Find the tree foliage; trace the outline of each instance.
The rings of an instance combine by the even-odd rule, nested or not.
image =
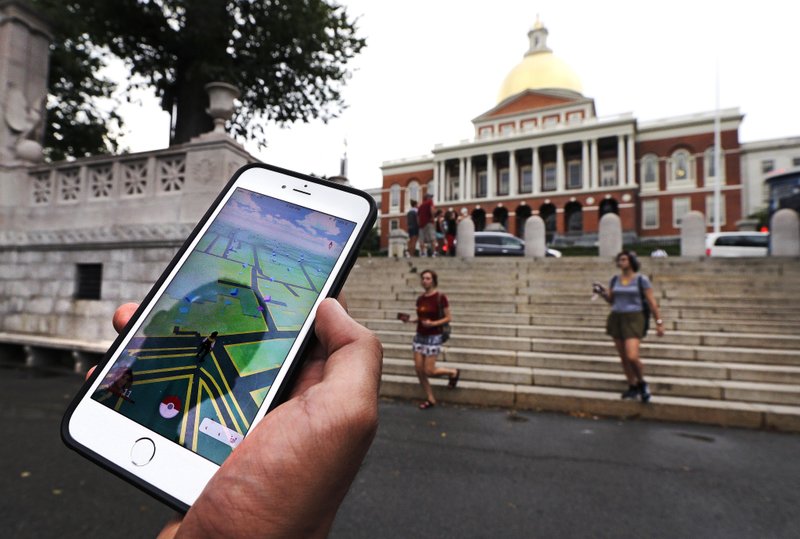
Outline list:
[[[171,143],[181,143],[212,128],[211,119],[204,112],[209,103],[203,86],[209,82],[220,81],[236,85],[241,91],[240,104],[229,126],[232,135],[266,144],[264,127],[267,122],[283,124],[320,118],[326,120],[336,116],[344,106],[341,91],[350,74],[346,65],[365,47],[365,40],[357,36],[356,21],[349,18],[344,7],[321,0],[35,0],[54,21],[77,17],[80,23],[56,31],[58,42],[54,47],[52,73],[65,81],[50,87],[56,104],[52,120],[58,119],[63,140],[70,134],[63,121],[79,110],[92,111],[92,99],[109,94],[110,82],[95,78],[99,59],[92,56],[99,50],[106,50],[124,60],[130,71],[154,89],[164,109],[172,115]],[[105,145],[114,144],[114,139],[104,132]],[[87,123],[87,131],[96,130],[96,123]],[[129,84],[125,91],[130,92],[137,85]],[[103,115],[86,115],[94,121]],[[73,152],[80,154],[88,150],[74,148]]]

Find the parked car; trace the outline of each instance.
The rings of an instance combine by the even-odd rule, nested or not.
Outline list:
[[[524,256],[525,250],[525,242],[510,233],[502,232],[492,232],[483,231],[479,232],[475,232],[475,256]],[[546,248],[546,256],[551,257],[561,257],[562,253],[558,250]]]
[[[768,255],[769,247],[769,233],[759,232],[723,232],[719,233],[712,233],[706,234],[706,255],[718,257],[764,257]]]

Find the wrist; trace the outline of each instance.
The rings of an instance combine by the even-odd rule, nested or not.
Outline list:
[[[661,318],[657,318],[655,322],[656,322],[656,325],[662,326],[664,323],[662,319]]]

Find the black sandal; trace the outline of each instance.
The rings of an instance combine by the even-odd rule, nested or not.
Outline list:
[[[460,376],[460,369],[456,369],[456,374],[453,376],[449,377],[448,387],[449,389],[453,389],[457,386]]]
[[[427,400],[419,404],[419,406],[418,406],[420,410],[425,410],[431,408],[435,406],[435,403],[434,403]]]

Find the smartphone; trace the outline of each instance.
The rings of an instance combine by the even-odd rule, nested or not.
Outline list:
[[[358,190],[266,165],[246,165],[234,175],[151,290],[66,413],[60,430],[66,445],[177,509],[188,510],[214,473],[254,426],[285,397],[312,335],[315,312],[322,299],[338,294],[377,215],[374,198]]]
[[[398,312],[397,315],[397,319],[403,322],[408,322],[410,319],[410,315],[407,313]]]

